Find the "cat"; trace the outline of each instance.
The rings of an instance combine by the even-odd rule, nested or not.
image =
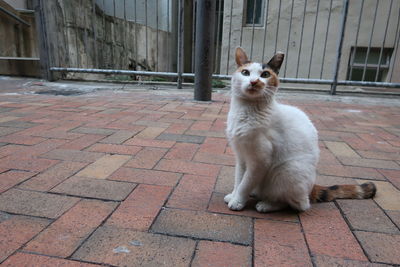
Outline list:
[[[224,200],[231,210],[242,210],[251,196],[257,199],[256,210],[260,212],[272,212],[290,207],[299,211],[304,211],[310,208],[310,202],[320,202],[331,201],[337,198],[373,198],[376,192],[376,186],[371,182],[360,185],[336,185],[328,187],[316,185],[316,169],[319,157],[318,134],[316,129],[305,113],[295,107],[278,103],[274,97],[277,91],[279,84],[278,74],[285,55],[279,52],[266,64],[250,62],[243,48],[237,47],[235,57],[238,68],[232,75],[231,88],[231,102],[228,114],[226,134],[235,154],[235,182],[233,192],[225,196]]]

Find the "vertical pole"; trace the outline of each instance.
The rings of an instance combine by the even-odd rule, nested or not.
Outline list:
[[[97,24],[96,17],[96,1],[94,0],[92,0],[92,29],[93,33],[94,53],[95,58],[94,65],[95,68],[99,68],[98,57],[97,39],[97,35],[96,22]]]
[[[195,86],[194,99],[200,101],[211,101],[211,95],[213,64],[214,40],[214,32],[215,16],[216,4],[214,0],[199,0],[197,5],[196,34],[196,52],[195,60],[196,58],[195,66]]]
[[[36,29],[39,36],[38,40],[39,42],[40,62],[41,72],[43,78],[50,81],[54,81],[54,78],[50,69],[50,56],[49,45],[47,36],[48,32],[47,33],[46,21],[43,3],[41,0],[34,0],[33,5],[35,12]]]
[[[177,87],[178,89],[182,89],[182,85],[183,61],[183,44],[184,40],[183,36],[184,32],[183,22],[184,18],[184,0],[178,0],[178,41],[177,62],[177,72],[178,76],[177,81]]]
[[[343,6],[341,22],[340,33],[337,50],[336,64],[335,67],[333,81],[331,85],[330,95],[335,95],[336,93],[336,89],[338,80],[338,76],[341,60],[342,50],[345,32],[346,23],[347,19],[348,12],[349,0],[343,0]]]

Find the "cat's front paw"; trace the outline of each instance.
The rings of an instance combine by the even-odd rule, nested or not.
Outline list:
[[[233,197],[233,193],[229,193],[231,194],[227,194],[224,198],[224,201],[227,205]]]
[[[245,206],[245,201],[241,201],[234,198],[230,200],[228,204],[229,209],[236,211],[242,210]]]

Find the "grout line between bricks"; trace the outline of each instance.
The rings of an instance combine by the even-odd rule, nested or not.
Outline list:
[[[255,223],[256,219],[254,218],[253,217],[251,221],[252,223],[251,227],[252,235],[252,244],[250,245],[251,249],[251,267],[254,267],[255,265],[255,228],[254,230],[255,226]]]
[[[104,226],[105,223],[113,214],[119,207],[121,204],[121,202],[119,202],[110,214],[104,218],[102,222],[95,228],[94,228],[92,232],[85,237],[87,238],[82,239],[80,243],[77,247],[70,255],[71,256],[65,257],[68,259],[72,259],[73,254],[77,252],[82,246],[84,244],[88,241],[91,237],[100,227]],[[131,191],[133,192],[136,188],[136,187]]]
[[[162,211],[163,210],[167,208],[166,206],[169,200],[173,193],[180,183],[183,178],[184,175],[182,173],[176,184],[172,187],[170,192],[164,201],[164,202],[159,210],[157,214],[154,218],[148,229],[149,234],[150,233],[154,233],[151,230],[152,227],[160,215]]]
[[[193,264],[193,262],[199,249],[198,247],[199,245],[199,240],[196,240],[194,251],[193,251],[189,265],[190,266],[194,265]]]
[[[356,240],[369,262],[372,262],[369,256],[359,240],[358,239],[354,232],[355,230],[351,225],[347,218],[344,214],[343,210],[341,209],[339,204],[338,204],[336,200],[333,201],[333,202],[336,207],[339,211],[342,217],[346,223],[349,229],[355,240]],[[365,232],[367,232],[366,230]]]
[[[315,262],[314,256],[309,245],[307,238],[305,234],[305,231],[301,220],[299,214],[297,214],[298,222],[299,220],[300,230],[301,232],[309,254],[308,254],[310,258],[311,264],[314,266],[312,267],[317,267],[316,263]]]

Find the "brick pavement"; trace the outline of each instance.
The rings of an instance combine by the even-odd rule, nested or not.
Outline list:
[[[192,93],[185,90],[103,90],[77,96],[58,96],[29,94],[28,89],[15,85],[16,95],[0,91],[0,266],[270,266],[383,266],[400,264],[400,105],[385,99],[334,97],[281,92],[281,101],[298,106],[311,116],[320,133],[321,160],[318,167],[318,183],[327,185],[337,183],[361,183],[366,180],[375,180],[379,190],[374,200],[340,200],[330,203],[313,204],[309,211],[299,214],[289,210],[267,214],[258,214],[252,207],[240,212],[230,211],[223,202],[223,197],[233,186],[234,156],[224,136],[224,123],[229,104],[229,98],[226,92],[215,93],[211,103],[192,102]]]

